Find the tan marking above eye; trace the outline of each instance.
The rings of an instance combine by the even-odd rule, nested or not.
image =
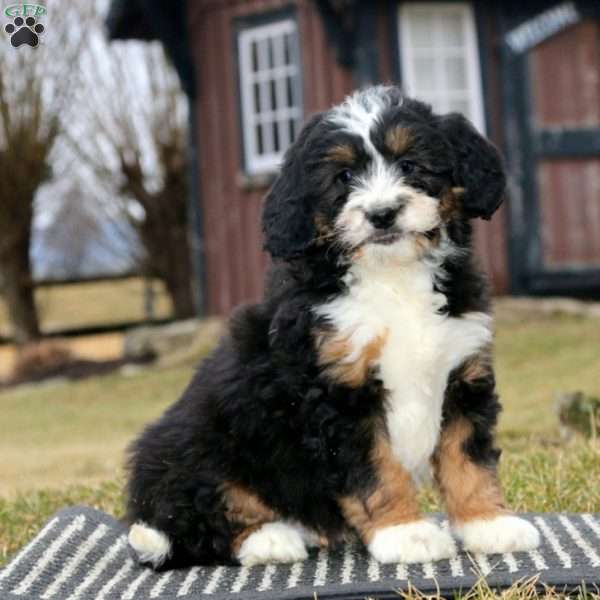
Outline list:
[[[350,144],[339,144],[332,147],[327,153],[326,158],[331,161],[349,165],[353,163],[356,159],[356,155],[354,147]]]
[[[385,135],[385,145],[393,154],[398,155],[404,154],[410,147],[412,143],[412,137],[410,129],[400,126],[395,126],[387,131]]]

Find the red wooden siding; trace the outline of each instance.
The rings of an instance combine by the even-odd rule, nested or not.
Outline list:
[[[507,204],[511,200],[507,196],[505,203],[489,221],[477,220],[475,227],[475,246],[477,255],[492,284],[493,291],[497,294],[506,294],[509,290],[508,243]],[[481,37],[486,40],[486,48],[480,48],[480,59],[487,77],[481,79],[484,86],[484,99],[488,116],[487,133],[491,140],[501,148],[503,144],[503,117],[501,107],[501,86],[499,66],[502,41],[497,21],[488,10],[478,24],[482,27]]]
[[[563,159],[541,161],[538,167],[539,194],[541,205],[542,248],[545,263],[548,268],[591,266],[600,266],[600,159]]]
[[[198,117],[201,200],[204,217],[204,236],[206,248],[207,291],[208,313],[226,315],[238,303],[260,299],[262,292],[262,282],[267,259],[261,249],[260,214],[262,199],[268,188],[267,184],[248,183],[242,172],[242,137],[239,112],[237,62],[234,50],[234,30],[236,17],[243,17],[295,5],[298,24],[302,64],[304,117],[341,101],[354,87],[351,73],[336,64],[334,50],[328,46],[321,19],[312,0],[298,0],[292,3],[288,0],[197,0],[188,3],[190,32],[199,93],[194,108]],[[507,291],[506,244],[504,215],[501,211],[491,223],[477,224],[476,243],[483,264],[492,277],[496,291]],[[381,3],[378,25],[380,44],[380,76],[383,81],[393,81],[391,32],[385,3]],[[492,128],[493,136],[501,129],[494,124]]]
[[[585,21],[563,31],[541,44],[532,51],[530,57],[530,68],[534,121],[537,127],[596,127],[600,125],[600,24],[592,21]]]
[[[532,51],[529,63],[531,78],[534,126],[554,129],[596,127],[600,126],[600,24],[590,21],[584,21],[547,40]],[[549,268],[600,266],[600,159],[580,158],[545,160],[539,162],[537,174],[541,219],[542,252],[545,265]]]
[[[226,315],[238,303],[260,299],[262,293],[263,277],[268,258],[262,251],[260,224],[261,201],[268,188],[267,184],[247,183],[242,172],[242,147],[239,115],[237,65],[234,49],[234,19],[290,6],[285,0],[257,0],[231,1],[200,0],[188,4],[193,56],[196,67],[199,92],[195,108],[198,117],[201,193],[202,208],[204,212],[204,235],[206,247],[208,313]],[[303,103],[306,116],[340,101],[352,88],[352,78],[349,72],[336,66],[333,51],[327,45],[321,20],[311,0],[301,0],[296,7],[301,51],[303,86]]]

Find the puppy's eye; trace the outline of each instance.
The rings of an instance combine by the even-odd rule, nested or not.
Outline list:
[[[349,169],[344,169],[337,175],[336,179],[346,186],[348,184],[352,181],[353,177],[353,172]]]
[[[415,170],[416,169],[416,165],[414,162],[406,160],[402,160],[399,164],[400,169],[403,175],[408,175],[412,174]]]

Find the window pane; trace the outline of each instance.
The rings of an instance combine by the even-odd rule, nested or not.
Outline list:
[[[437,87],[435,73],[435,62],[434,58],[424,57],[419,57],[414,59],[415,83],[415,89],[419,92],[433,90]]]
[[[260,113],[261,111],[260,94],[260,84],[256,83],[253,84],[254,108],[254,112],[256,113]]]
[[[285,64],[287,65],[292,64],[292,54],[293,56],[292,47],[293,40],[291,34],[286,34],[284,37],[284,50]]]
[[[264,39],[257,42],[258,62],[258,71],[264,71],[268,69],[268,59],[269,61],[268,52],[269,50],[268,45],[269,39]]]
[[[273,129],[273,150],[278,153],[281,149],[280,139],[279,134],[279,123],[275,120],[272,125]]]
[[[293,80],[291,76],[287,76],[286,79],[287,101],[287,106],[289,107],[294,106],[293,82]]]
[[[443,16],[441,20],[442,39],[444,46],[460,47],[464,45],[463,20],[460,14],[450,13]]]
[[[451,58],[446,58],[445,63],[446,79],[449,90],[463,90],[467,88],[467,71],[466,62],[463,57],[449,57]]]
[[[263,135],[262,126],[262,125],[258,124],[255,129],[256,131],[257,153],[260,155],[264,153]]]
[[[273,68],[275,66],[274,51],[274,46],[273,39],[269,37],[267,41],[268,45],[268,64],[269,68]]]
[[[252,65],[252,71],[254,72],[258,71],[258,58],[257,47],[257,43],[253,41],[251,43]]]
[[[273,78],[269,83],[270,93],[270,103],[271,110],[275,110],[279,107],[277,107],[276,86],[276,82]]]
[[[459,112],[463,114],[469,118],[471,117],[469,103],[467,99],[453,99],[448,101],[449,112]]]
[[[414,47],[431,47],[433,44],[433,22],[432,15],[429,11],[418,10],[410,10],[410,41]]]

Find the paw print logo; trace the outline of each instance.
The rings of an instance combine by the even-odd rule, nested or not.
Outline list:
[[[34,48],[38,46],[39,42],[39,36],[44,32],[45,28],[41,23],[37,23],[35,18],[30,16],[24,19],[18,15],[13,21],[5,26],[6,33],[10,35],[11,44],[16,48],[22,45],[26,44]]]

